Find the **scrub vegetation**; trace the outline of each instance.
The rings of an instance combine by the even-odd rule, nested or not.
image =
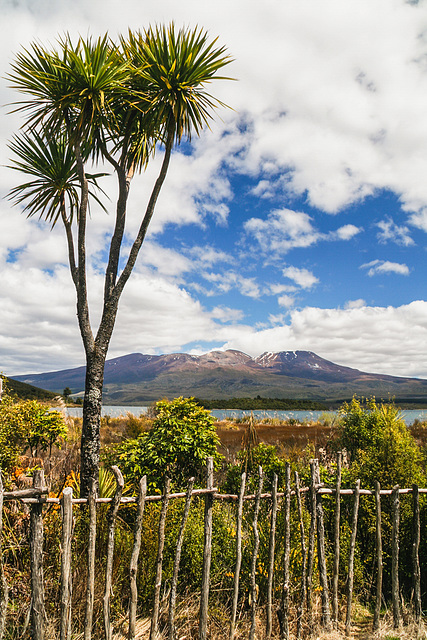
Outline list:
[[[190,398],[158,401],[148,416],[103,417],[101,425],[101,457],[103,461],[99,482],[100,497],[111,497],[116,485],[109,467],[116,463],[123,472],[125,483],[124,495],[134,495],[141,475],[147,474],[149,494],[162,492],[165,475],[172,478],[172,491],[185,489],[190,475],[196,477],[196,486],[204,486],[204,463],[207,456],[215,457],[215,484],[223,494],[238,494],[243,470],[247,475],[247,494],[257,490],[259,465],[264,469],[264,492],[272,491],[274,473],[278,475],[278,491],[285,490],[286,462],[299,474],[301,486],[310,485],[309,462],[314,457],[319,458],[321,483],[334,487],[337,451],[345,451],[341,488],[353,488],[358,478],[363,488],[371,488],[377,479],[383,488],[427,486],[425,439],[421,437],[427,426],[417,423],[417,441],[401,419],[398,409],[393,405],[355,399],[341,407],[339,421],[316,425],[279,425],[293,431],[293,436],[271,443],[263,441],[264,429],[277,430],[278,425],[214,423],[210,413]],[[13,442],[13,454],[3,446],[3,481],[8,489],[25,486],[26,478],[36,466],[44,465],[51,496],[58,496],[67,484],[79,493],[78,441],[81,419],[63,420],[60,413],[47,411],[47,406],[17,399],[5,392],[0,412],[0,438],[9,439],[11,423],[18,437]],[[210,632],[213,639],[227,638],[235,565],[236,503],[214,500],[210,609]],[[3,554],[5,573],[11,592],[6,639],[26,638],[25,620],[30,598],[29,583],[28,511],[14,508],[8,502],[4,508]],[[175,620],[181,636],[197,637],[198,596],[203,560],[203,497],[193,497],[183,543],[178,588],[179,604]],[[375,583],[375,507],[373,498],[364,495],[360,505],[355,566],[355,630],[369,634],[372,617],[372,595]],[[115,626],[126,636],[126,614],[128,606],[128,569],[133,540],[135,505],[121,506],[116,526],[116,553],[114,557],[114,587],[111,604]],[[138,624],[147,626],[154,595],[160,502],[151,502],[146,505],[142,528],[142,545],[138,575]],[[46,613],[53,627],[46,637],[54,638],[59,599],[60,509],[49,506],[45,512],[45,589]],[[73,629],[83,628],[84,620],[88,518],[85,509],[76,509],[73,542]],[[400,590],[406,624],[411,620],[412,577],[411,565],[412,496],[401,498],[400,526],[401,534]],[[243,545],[240,616],[237,638],[249,637],[248,619],[251,608],[251,564],[253,503],[246,501],[242,524]],[[383,500],[384,578],[383,624],[376,637],[418,638],[413,626],[393,633],[391,615],[387,613],[391,586],[391,505]],[[268,571],[268,546],[271,512],[270,500],[261,501],[259,517],[259,550],[256,567],[258,598],[258,625],[264,625]],[[99,506],[97,515],[95,612],[94,639],[103,637],[102,605],[108,506]],[[163,568],[164,598],[170,586],[177,538],[183,511],[182,500],[170,501],[166,523]],[[290,560],[291,592],[290,625],[294,628],[301,573],[300,521],[293,509],[290,526],[291,548]],[[342,550],[339,591],[344,600],[353,499],[342,499],[341,523]],[[334,497],[325,495],[322,500],[324,506],[327,564],[332,567]],[[280,599],[283,564],[281,545],[276,545],[274,597]],[[243,435],[238,452],[230,452],[220,441],[225,430]],[[283,539],[286,524],[279,508],[276,539]],[[318,612],[319,585],[316,571],[313,584],[313,608]],[[427,503],[421,496],[421,531],[427,528]],[[421,538],[420,566],[427,566],[427,540]],[[303,521],[308,535],[310,512],[308,497],[303,504]],[[326,635],[316,625],[316,638],[342,638],[338,630]],[[297,429],[310,430],[305,439],[295,440]],[[272,638],[280,637],[278,622],[275,618]],[[160,615],[160,625],[165,624],[165,614]]]

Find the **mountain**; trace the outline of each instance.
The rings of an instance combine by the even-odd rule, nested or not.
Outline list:
[[[332,403],[351,398],[355,394],[362,396],[373,396],[386,399],[391,397],[408,402],[427,403],[427,380],[368,373],[335,364],[307,351],[297,351],[267,352],[255,358],[236,350],[214,351],[198,356],[182,353],[169,354],[157,356],[136,353],[109,360],[105,364],[104,399],[105,404],[141,404],[154,401],[162,397],[193,396],[206,399],[240,397],[304,398]],[[68,385],[74,394],[84,390],[85,366],[73,369],[37,374],[15,376],[16,380],[48,389],[59,393]]]

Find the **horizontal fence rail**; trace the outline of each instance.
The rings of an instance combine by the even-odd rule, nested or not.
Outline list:
[[[39,504],[40,502],[48,504],[61,504],[61,498],[57,497],[46,497],[49,492],[47,488],[44,489],[29,489],[4,492],[3,497],[4,502],[15,500],[21,501],[27,504]],[[193,490],[191,495],[196,496],[211,494],[215,500],[232,501],[238,501],[239,497],[237,494],[230,494],[218,493],[218,486],[211,489],[202,488]],[[326,487],[323,483],[314,486],[316,491],[319,495],[336,495],[337,491],[333,488]],[[136,504],[139,498],[135,496],[125,496],[120,499],[120,504]],[[155,494],[146,496],[146,502],[159,502],[164,498],[159,494]],[[414,487],[410,488],[398,488],[398,495],[414,494]],[[108,504],[112,502],[113,498],[95,498],[95,504]],[[359,495],[375,496],[376,491],[367,489],[359,489]],[[339,495],[354,495],[355,489],[350,488],[338,490]],[[169,495],[169,500],[186,497],[186,492],[177,492]],[[72,504],[88,504],[88,498],[72,498]],[[379,493],[382,496],[389,496],[393,495],[393,489],[381,489]],[[247,494],[243,496],[243,501],[256,499],[256,494]],[[260,499],[271,499],[273,494],[268,492],[260,494]],[[310,487],[302,487],[299,491],[300,494],[309,493]],[[418,494],[427,494],[427,488],[417,488]],[[286,494],[283,492],[277,492],[277,498],[283,498]],[[291,489],[291,497],[296,496],[297,492]]]
[[[354,569],[360,502],[365,495],[375,498],[375,575],[373,629],[378,630],[383,597],[382,496],[391,498],[391,603],[395,628],[402,624],[401,596],[399,585],[399,544],[400,496],[412,495],[413,512],[411,549],[413,582],[412,601],[414,616],[418,622],[422,616],[421,594],[420,541],[420,495],[427,494],[427,489],[418,487],[381,489],[377,482],[375,490],[362,489],[358,480],[353,488],[341,488],[342,455],[338,454],[335,486],[327,486],[320,481],[318,460],[310,461],[310,486],[301,487],[299,474],[295,473],[295,488],[291,487],[290,463],[286,464],[285,491],[277,492],[277,476],[272,477],[272,491],[263,492],[264,472],[259,468],[256,493],[246,493],[247,482],[246,473],[242,474],[239,494],[220,493],[213,483],[213,459],[208,459],[207,488],[194,488],[194,478],[190,479],[186,491],[172,493],[167,478],[162,494],[147,495],[146,477],[140,480],[138,496],[122,496],[124,481],[119,469],[112,467],[116,482],[116,491],[112,498],[97,498],[92,490],[88,498],[73,498],[71,487],[65,488],[61,497],[49,497],[42,470],[34,473],[33,488],[4,492],[0,479],[0,546],[7,542],[2,517],[6,504],[12,501],[26,505],[30,513],[29,539],[31,572],[31,601],[29,613],[21,631],[22,639],[29,632],[33,640],[45,640],[47,618],[45,598],[43,546],[44,542],[43,517],[47,509],[61,507],[60,576],[58,638],[68,640],[75,636],[90,640],[93,634],[96,572],[97,506],[107,505],[104,592],[102,601],[104,638],[112,640],[113,630],[111,603],[114,582],[115,536],[119,506],[136,506],[132,549],[129,570],[128,640],[135,640],[138,605],[137,575],[140,558],[142,526],[147,503],[161,502],[158,523],[154,583],[149,638],[159,638],[160,624],[164,625],[168,640],[176,638],[176,613],[180,564],[186,528],[193,498],[204,500],[203,542],[201,583],[193,588],[199,596],[199,639],[209,638],[209,609],[214,503],[234,503],[235,531],[232,537],[235,553],[229,627],[222,637],[232,640],[237,636],[240,618],[243,614],[242,597],[248,597],[248,637],[274,637],[285,639],[301,637],[315,631],[314,584],[318,580],[320,596],[320,621],[326,631],[344,625],[346,635],[351,634],[354,591]],[[84,629],[73,628],[73,543],[74,509],[85,504],[88,515]],[[184,504],[176,544],[166,617],[162,615],[163,559],[168,508],[171,501],[180,499]],[[265,627],[261,632],[259,584],[260,504],[268,500],[268,509],[262,516],[267,519],[266,553],[267,561],[264,601]],[[0,566],[0,640],[5,637],[9,611],[10,587],[7,583],[7,568],[2,555]],[[342,496],[353,497],[352,509],[348,516],[349,528],[346,535],[345,593],[339,594],[339,576],[342,571]],[[332,541],[326,539],[323,497],[334,498],[332,509]],[[246,546],[249,556],[248,595],[244,596],[241,585],[242,551]],[[290,563],[291,541],[291,520],[299,556],[298,576],[292,574]],[[244,503],[253,503],[253,514],[244,522],[248,532],[243,537]],[[279,539],[277,527],[279,513],[284,519]],[[345,602],[345,614],[340,617],[339,600]],[[278,551],[281,555],[281,567],[278,572],[276,560]],[[290,610],[293,603],[296,614],[290,622]]]

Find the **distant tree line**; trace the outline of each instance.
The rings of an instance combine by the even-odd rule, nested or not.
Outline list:
[[[258,395],[254,398],[250,397],[206,400],[197,398],[195,399],[198,404],[206,409],[228,409],[253,410],[328,410],[328,406],[324,403],[318,401],[283,398],[265,398]]]

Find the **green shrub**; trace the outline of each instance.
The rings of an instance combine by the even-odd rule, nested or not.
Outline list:
[[[161,490],[165,474],[170,476],[173,488],[186,488],[189,477],[194,476],[199,484],[204,478],[204,471],[207,457],[212,456],[217,467],[222,457],[217,450],[219,442],[213,419],[210,412],[197,405],[193,398],[179,397],[172,401],[162,400],[155,405],[156,416],[151,429],[141,434],[138,438],[127,440],[116,446],[111,447],[107,455],[108,464],[117,464],[128,480],[136,483],[143,475],[147,475],[148,486],[152,490]]]
[[[17,400],[5,392],[0,405],[0,465],[3,471],[9,472],[17,463],[19,456],[23,454],[29,449],[32,457],[37,457],[40,452],[49,450],[50,455],[53,446],[60,446],[61,442],[66,438],[67,430],[62,414],[57,411],[51,411],[48,406],[41,404],[35,400]]]
[[[340,410],[340,420],[338,444],[340,448],[345,448],[349,456],[353,479],[360,478],[362,488],[374,488],[375,481],[379,481],[382,488],[391,488],[398,483],[401,487],[410,486],[414,483],[423,483],[426,479],[422,464],[422,457],[421,452],[400,414],[399,409],[393,404],[379,404],[373,399],[363,402],[354,398],[350,403],[345,403]]]

